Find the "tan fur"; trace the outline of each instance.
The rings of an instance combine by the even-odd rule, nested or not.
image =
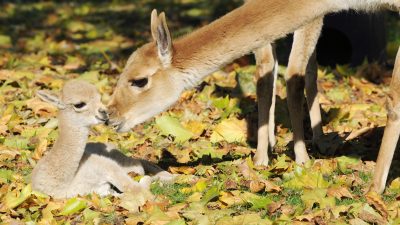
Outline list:
[[[399,7],[400,2],[395,0],[253,0],[206,26],[175,41],[171,42],[164,15],[158,16],[154,10],[151,23],[154,41],[143,46],[134,52],[129,59],[117,85],[109,105],[113,122],[117,127],[117,131],[125,131],[166,109],[178,100],[181,92],[185,89],[193,87],[207,75],[235,59],[258,49],[306,24],[318,23],[314,22],[327,13],[350,9],[363,10],[372,10],[384,5]],[[296,58],[292,59],[286,76],[290,84],[290,99],[292,110],[298,106],[300,102],[295,102],[297,91],[303,91],[304,85],[311,89],[307,92],[315,139],[322,133],[318,117],[318,103],[316,99],[315,68],[315,63],[307,64],[309,58],[314,59],[312,42],[319,36],[317,35],[309,40],[299,31],[298,38],[310,43],[303,48],[299,45],[299,54],[304,55],[302,60]],[[267,105],[260,114],[262,124],[270,123],[263,127],[260,125],[259,136],[266,140],[259,141],[255,163],[263,165],[268,164],[267,147],[271,132],[266,133],[271,127],[271,122],[267,116],[273,108],[267,106],[272,102],[269,91],[266,98],[259,98],[261,105]],[[307,160],[308,156],[302,143],[302,125],[298,125],[299,117],[292,117],[295,129],[295,148],[297,161],[301,163]],[[147,77],[148,81],[142,88],[132,84],[136,80]],[[308,77],[304,82],[304,74],[314,74]],[[159,52],[165,52],[164,56],[172,57],[161,57]],[[269,53],[264,52],[263,54],[266,58]],[[266,82],[267,87],[272,82]],[[292,76],[296,73],[300,76]]]
[[[257,165],[268,165],[269,158],[268,157],[268,149],[273,147],[275,145],[274,124],[275,102],[276,95],[275,92],[275,84],[277,77],[278,70],[277,66],[278,66],[276,59],[275,52],[272,45],[269,44],[254,51],[257,66],[256,73],[257,90],[258,112],[257,151],[254,157],[254,163]]]
[[[317,139],[322,133],[322,129],[320,112],[316,86],[317,70],[315,55],[314,51],[322,28],[323,18],[321,17],[303,27],[303,28],[296,31],[294,35],[293,45],[289,59],[289,62],[285,78],[287,82],[287,98],[289,111],[292,125],[293,133],[294,149],[297,163],[301,164],[305,162],[309,159],[304,141],[303,124],[303,109],[304,89],[307,85],[307,100],[311,116],[311,121],[313,129],[314,139]]]
[[[379,153],[375,170],[373,184],[372,189],[382,194],[384,190],[390,167],[396,147],[399,138],[400,132],[400,47],[398,51],[393,72],[393,74],[390,86],[390,92],[389,96],[387,100],[387,108],[388,114],[386,127],[385,128],[381,146],[380,147]]]
[[[307,100],[313,132],[313,140],[314,142],[322,135],[321,116],[318,102],[316,81],[317,77],[317,69],[315,57],[315,52],[309,57],[316,44],[321,28],[317,19],[316,21],[295,32],[293,47],[291,53],[286,78],[288,82],[288,102],[290,115],[292,122],[294,136],[296,159],[296,163],[303,163],[309,158],[305,149],[303,130],[302,101],[303,98],[301,94],[304,87],[304,73],[305,75],[305,87],[307,94]],[[399,91],[400,85],[400,49],[399,49],[393,73],[392,81],[390,86],[391,90],[388,100],[388,118],[377,161],[372,188],[371,189],[379,193],[383,193],[391,163],[400,133],[400,121],[398,116],[400,112],[400,95]],[[396,11],[400,11],[397,7]]]
[[[94,86],[82,81],[71,81],[66,83],[63,89],[61,99],[56,96],[43,92],[37,94],[44,100],[54,104],[60,108],[59,117],[59,137],[52,148],[43,158],[39,160],[32,173],[32,185],[34,190],[43,192],[55,198],[63,198],[95,192],[101,195],[116,194],[115,188],[122,192],[129,190],[133,190],[139,192],[148,188],[152,179],[147,176],[138,183],[132,180],[128,173],[133,172],[144,175],[145,171],[150,172],[157,173],[157,177],[164,179],[172,179],[172,175],[166,172],[146,161],[133,159],[125,156],[110,145],[106,145],[101,143],[87,143],[90,126],[103,122],[107,119],[105,108],[101,102],[100,95]],[[74,105],[85,102],[86,106],[77,109]]]

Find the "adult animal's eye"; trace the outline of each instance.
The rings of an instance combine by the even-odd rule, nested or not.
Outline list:
[[[142,88],[147,85],[148,82],[148,78],[140,78],[142,79],[138,79],[130,80],[131,87],[132,86],[133,86],[137,87]]]
[[[78,103],[73,105],[73,106],[78,109],[80,109],[86,106],[86,103],[85,102],[82,102]]]

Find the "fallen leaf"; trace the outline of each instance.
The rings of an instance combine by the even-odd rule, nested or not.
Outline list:
[[[370,205],[374,206],[375,209],[379,211],[379,212],[384,218],[388,218],[388,212],[386,204],[385,204],[380,195],[379,196],[376,192],[370,191],[365,196],[367,200],[367,201]]]
[[[139,212],[141,207],[148,201],[153,199],[154,197],[151,193],[150,191],[143,189],[142,188],[138,194],[138,190],[130,190],[126,192],[124,192],[121,197],[121,201],[118,205],[124,208],[131,212]]]
[[[72,198],[67,201],[66,204],[63,209],[60,213],[60,215],[66,216],[67,215],[71,215],[77,213],[81,211],[85,208],[86,208],[87,204],[85,200],[81,199],[74,197],[76,198]]]
[[[39,98],[35,97],[26,101],[26,104],[28,108],[32,109],[35,114],[41,117],[48,118],[56,116],[57,108],[51,104],[46,102],[41,101]]]
[[[332,187],[328,188],[327,195],[332,197],[336,197],[338,199],[342,199],[344,197],[353,199],[353,197],[348,188],[341,186],[339,187]]]
[[[182,143],[187,141],[191,138],[193,137],[193,133],[183,127],[177,119],[166,115],[156,118],[156,124],[160,130],[162,134],[167,135],[171,135],[175,137],[175,141],[178,142]]]
[[[242,143],[246,141],[247,135],[247,131],[246,122],[243,120],[239,120],[236,118],[230,118],[224,120],[216,126],[212,134],[211,135],[210,140],[212,143],[216,143],[222,141],[227,141],[228,143],[232,143],[237,142]]]
[[[19,192],[15,190],[6,194],[5,198],[4,196],[5,202],[5,204],[7,208],[12,209],[18,206],[28,199],[31,195],[32,193],[32,189],[30,184],[28,184]]]

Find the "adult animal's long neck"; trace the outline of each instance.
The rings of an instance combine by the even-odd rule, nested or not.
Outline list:
[[[252,0],[230,13],[208,25],[203,27],[196,31],[175,41],[173,44],[174,51],[173,56],[172,66],[187,75],[184,80],[191,86],[222,66],[260,47],[293,31],[302,25],[328,12],[337,11],[347,7],[339,4],[344,0]]]
[[[67,184],[72,181],[79,167],[82,157],[84,153],[88,137],[89,132],[89,128],[83,126],[79,126],[71,124],[69,124],[67,119],[61,114],[59,116],[59,137],[56,141],[53,147],[48,155],[48,162],[54,165],[50,166],[54,169],[52,176],[55,176],[58,181],[63,184]]]

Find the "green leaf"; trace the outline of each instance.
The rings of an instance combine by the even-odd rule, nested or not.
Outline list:
[[[0,184],[3,183],[7,183],[12,180],[13,171],[11,170],[4,169],[0,169]]]
[[[327,197],[327,189],[317,188],[316,188],[312,190],[305,189],[301,198],[305,204],[307,208],[311,209],[313,207],[314,203],[318,203],[321,209],[329,207],[331,208],[335,206],[335,198],[333,197]]]
[[[296,170],[290,173],[284,174],[284,180],[287,180],[283,184],[284,187],[295,189],[308,188],[312,189],[317,188],[325,188],[329,187],[330,183],[330,182],[325,180],[321,171],[315,171],[311,169],[306,169],[302,167],[298,166],[294,169]]]
[[[246,201],[252,205],[251,209],[263,209],[267,208],[267,207],[272,201],[269,197],[263,196],[262,196],[255,195],[248,198],[246,198]]]
[[[238,73],[238,82],[240,89],[244,96],[255,95],[256,93],[256,85],[254,81],[254,79],[255,67],[253,66],[250,67],[242,68],[237,71]]]
[[[65,215],[63,216],[69,215],[73,215],[71,214],[77,213],[84,209],[87,206],[86,201],[76,198],[72,198],[68,200],[64,208],[60,213],[60,215]]]
[[[224,98],[221,97],[217,98],[212,98],[212,102],[215,107],[220,109],[224,109],[228,107],[229,105],[229,97],[227,96]]]
[[[175,142],[182,143],[187,141],[191,138],[193,137],[193,133],[184,128],[177,119],[170,116],[165,115],[160,117],[156,118],[156,123],[157,127],[161,130],[161,133],[165,135],[171,135],[175,137]]]
[[[194,189],[196,191],[201,192],[205,190],[207,186],[206,180],[200,180],[195,184]]]
[[[21,204],[30,197],[32,192],[31,185],[29,184],[23,188],[20,193],[10,192],[5,196],[5,202],[6,206],[10,209],[12,209],[20,205]]]
[[[83,212],[83,213],[85,224],[94,224],[93,221],[94,219],[99,218],[99,217],[101,214],[102,213],[98,212],[92,210],[88,208],[86,208]]]
[[[229,153],[229,149],[219,149],[216,147],[212,146],[212,144],[207,140],[198,140],[195,142],[190,144],[193,150],[192,150],[194,154],[197,158],[200,158],[204,156],[211,156],[212,159],[216,158],[221,159],[226,155]]]
[[[352,166],[358,165],[360,162],[360,160],[358,158],[343,156],[336,158],[337,159],[339,168],[342,173],[349,173],[353,170],[349,169]]]
[[[168,223],[165,225],[185,225],[186,224],[184,219],[177,219],[179,220],[175,220]]]
[[[11,38],[9,36],[3,35],[0,34],[0,47],[7,48],[11,47],[12,43],[11,42]]]
[[[202,199],[203,204],[204,203],[207,203],[213,199],[219,196],[219,188],[216,186],[212,186],[204,195]]]
[[[5,146],[18,149],[28,149],[28,146],[29,140],[25,138],[17,137],[10,137],[5,139],[4,144]]]

